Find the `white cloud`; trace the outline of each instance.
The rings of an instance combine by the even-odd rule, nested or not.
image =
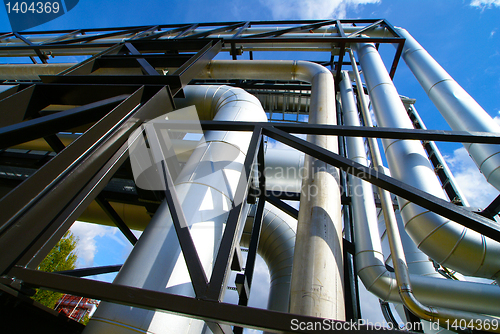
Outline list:
[[[88,223],[79,222],[77,221],[71,226],[71,232],[80,239],[77,246],[78,262],[78,267],[88,267],[93,266],[94,258],[97,252],[96,237],[102,237],[107,236],[117,240],[115,233],[118,232],[116,228],[109,227]]]
[[[348,9],[356,10],[359,5],[380,3],[382,0],[260,0],[261,4],[267,7],[271,10],[274,19],[312,19],[333,18],[340,19],[346,17]]]
[[[499,126],[500,124],[500,109],[498,112],[499,115],[495,116],[493,119]]]
[[[462,147],[454,151],[452,157],[444,157],[455,177],[457,183],[472,207],[476,207],[485,208],[498,194],[498,190],[488,183],[483,175],[479,171],[477,167],[470,157],[466,149]],[[495,120],[500,123],[500,118],[496,116]]]
[[[271,149],[290,150],[294,150],[296,149],[283,143],[279,141],[275,140],[271,138],[268,138],[267,145],[267,149]],[[291,134],[294,135],[294,136],[304,140],[307,140],[307,135],[305,134]]]
[[[491,8],[495,6],[498,7],[500,7],[500,0],[472,0],[470,4],[470,6],[474,7],[483,8],[481,9],[487,8]]]

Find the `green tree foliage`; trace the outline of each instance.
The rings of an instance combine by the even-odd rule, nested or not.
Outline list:
[[[70,270],[75,269],[77,258],[75,250],[78,240],[72,233],[68,231],[55,246],[41,263],[37,269],[42,271],[51,272]],[[31,298],[48,307],[53,309],[62,295],[61,293],[41,289],[37,289],[36,294]]]

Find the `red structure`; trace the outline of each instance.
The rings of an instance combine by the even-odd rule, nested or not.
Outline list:
[[[92,299],[76,296],[65,294],[60,299],[55,309],[60,313],[64,314],[68,317],[76,321],[80,321],[86,314],[92,315],[100,301]]]

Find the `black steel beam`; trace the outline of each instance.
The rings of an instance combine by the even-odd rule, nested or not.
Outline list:
[[[475,143],[500,144],[500,133],[435,130],[402,129],[398,128],[344,126],[338,125],[320,125],[285,122],[240,122],[218,121],[199,121],[204,130],[246,131],[252,131],[255,126],[260,126],[264,128],[275,128],[287,132],[297,134],[306,134],[365,137],[417,140],[440,141],[450,142]],[[163,123],[166,128],[185,126],[185,130],[195,126],[184,122],[169,121]]]
[[[173,28],[168,30],[162,31],[157,32],[159,33],[152,34],[148,36],[138,39],[136,40],[144,41],[148,41],[155,40],[165,35],[172,34],[178,32],[180,32],[184,30],[190,26],[189,24],[184,24],[184,25],[173,27],[170,28]],[[158,29],[161,29],[168,28],[171,26],[158,26]]]
[[[229,304],[215,301],[205,300],[142,289],[126,286],[67,276],[16,267],[9,274],[23,281],[26,285],[45,288],[75,295],[152,310],[161,310],[171,313],[190,317],[201,320],[219,322],[219,323],[285,334],[291,331],[298,333],[317,333],[315,329],[305,328],[308,324],[321,324],[326,323],[335,329],[335,333],[344,334],[355,332],[360,334],[387,333],[401,334],[412,332],[393,330],[360,324],[313,317]],[[303,324],[301,329],[293,330],[299,324]]]
[[[500,242],[500,225],[488,219],[459,206],[450,203],[444,200],[398,180],[382,174],[371,168],[367,167],[322,148],[285,132],[281,130],[270,127],[263,129],[263,133],[270,137],[340,169],[348,173],[371,183],[407,200],[439,214],[451,220]]]
[[[245,30],[249,27],[250,27],[250,21],[246,21],[248,22],[244,22],[243,26],[241,26],[241,28],[230,38],[234,39],[238,38],[243,32]]]
[[[39,236],[38,239],[27,248],[23,257],[19,260],[18,265],[25,266],[29,268],[36,269],[41,262],[75,221],[83,212],[99,193],[104,189],[106,185],[115,173],[126,160],[128,157],[128,143],[125,143],[100,170],[74,198],[73,200],[68,203],[66,207]]]
[[[181,83],[180,78],[176,75],[161,76],[139,75],[108,75],[104,76],[76,75],[40,75],[40,79],[45,83],[74,84],[89,84],[112,85],[153,85],[162,86],[169,85],[173,91],[177,88],[181,88]]]
[[[499,195],[482,211],[478,213],[480,214],[491,219],[495,216],[500,212],[500,195]]]
[[[122,265],[110,265],[108,266],[103,266],[86,268],[82,268],[71,270],[55,272],[53,273],[57,274],[75,277],[84,277],[105,274],[110,273],[117,272],[121,269]]]
[[[375,22],[359,30],[348,35],[347,38],[353,38],[360,35],[361,34],[376,27],[382,23],[384,23],[384,22],[383,18],[382,20],[378,20]]]
[[[144,74],[149,75],[158,76],[159,74],[147,60],[143,58],[140,52],[135,48],[133,44],[129,42],[125,42],[125,46],[129,51],[131,55],[137,56],[136,60],[141,67],[144,73]]]
[[[133,37],[127,40],[130,41],[141,40],[142,38],[147,37],[147,35],[156,30],[159,29],[159,25],[155,25],[157,26],[152,26],[149,28],[145,30],[144,30],[137,34]]]
[[[274,30],[273,31],[246,36],[243,38],[261,38],[274,37],[278,37],[284,34],[298,31],[307,30],[312,30],[317,29],[325,25],[329,25],[334,23],[337,21],[333,20],[326,20],[319,23],[301,25],[289,28]]]
[[[234,24],[230,25],[225,25],[222,27],[210,30],[204,32],[196,33],[188,36],[180,37],[183,38],[203,38],[213,34],[217,34],[222,32],[231,31],[232,31],[237,28],[244,26],[244,22]]]
[[[232,258],[234,254],[234,250],[237,246],[239,242],[236,237],[238,231],[242,220],[241,213],[242,208],[248,189],[248,185],[250,181],[255,161],[262,137],[262,127],[256,126],[253,132],[244,162],[243,167],[233,199],[233,208],[230,210],[213,269],[211,279],[207,291],[207,298],[213,300],[220,300],[222,296],[222,289],[226,282]]]
[[[146,88],[141,88],[102,119],[43,167],[6,196],[0,200],[0,221],[4,222],[0,228],[0,248],[5,256],[0,257],[0,272],[4,272],[21,258],[32,244],[38,240],[43,232],[66,206],[109,159],[127,140],[129,135],[146,118],[153,118],[163,111],[149,109],[144,102],[150,99],[153,92]],[[155,96],[166,94],[165,98],[171,107],[171,98],[164,87]]]
[[[190,32],[196,29],[199,25],[200,24],[191,24],[191,25],[182,31],[177,35],[173,38],[175,39],[180,38],[184,36]]]
[[[142,58],[148,61],[149,64],[154,67],[180,67],[192,57],[192,54],[177,54],[173,55],[169,54],[142,54],[140,55],[104,55],[100,57],[96,61],[96,67],[101,68],[128,68],[137,67],[137,58]]]
[[[6,148],[32,140],[43,137],[84,124],[95,122],[102,118],[109,110],[126,99],[129,95],[121,95],[112,98],[63,111],[49,115],[36,118],[0,128],[0,149]]]
[[[96,59],[104,55],[115,54],[124,47],[122,44],[114,44],[109,46],[104,50],[96,54],[90,58],[78,63],[71,67],[59,73],[60,76],[71,74],[72,75],[83,74],[87,74],[91,73],[94,69],[93,67],[95,63]]]
[[[62,40],[52,43],[48,46],[52,46],[56,44],[71,43],[75,44],[76,42],[80,45],[85,45],[86,42],[88,42],[100,39],[118,36],[124,35],[128,35],[136,33],[145,29],[142,27],[133,27],[128,29],[118,28],[116,29],[121,29],[120,31],[103,34],[94,35],[90,35],[76,38],[68,40]],[[89,31],[88,29],[84,31]]]
[[[276,197],[272,195],[268,192],[266,196],[266,200],[270,203],[291,216],[296,219],[298,219],[298,210],[289,205]]]
[[[343,58],[345,54],[345,43],[343,42],[340,43],[339,59],[337,63],[335,79],[336,87],[337,91],[339,89],[339,85],[341,78],[341,74],[343,62]]]
[[[190,233],[190,229],[186,219],[175,189],[174,183],[165,162],[162,160],[161,165],[166,189],[165,191],[166,199],[171,215],[175,229],[189,273],[194,290],[196,294],[197,298],[205,298],[208,281],[203,267],[200,260],[193,240]]]
[[[257,156],[259,180],[259,188],[260,194],[254,219],[250,240],[244,274],[249,289],[251,289],[255,264],[260,237],[265,201],[266,203],[265,174],[264,147],[264,143],[261,139]],[[239,305],[247,305],[250,295],[242,294],[239,299]]]
[[[35,91],[35,85],[31,85],[30,87],[23,89],[12,94],[6,97],[0,101],[0,127],[4,127],[21,122],[25,119],[27,113],[30,108],[30,102],[33,95]]]
[[[74,37],[76,35],[82,32],[82,30],[80,29],[69,32],[65,34],[61,35],[51,39],[44,42],[44,44],[50,44],[56,42],[62,41],[68,38]]]
[[[101,195],[98,195],[95,200],[111,220],[118,228],[129,241],[134,246],[138,240],[122,219],[107,200]]]
[[[42,63],[47,64],[47,61],[48,57],[39,50],[41,49],[34,49],[35,52],[39,58],[42,62]],[[32,46],[34,44],[17,32],[13,32],[14,35],[28,45]]]
[[[50,134],[46,136],[44,136],[44,139],[54,152],[58,153],[64,149],[66,147],[65,146],[61,140],[54,134]],[[0,131],[1,133],[1,128]]]
[[[208,42],[202,49],[187,62],[182,66],[175,71],[173,75],[179,76],[183,87],[188,84],[191,80],[202,71],[214,57],[218,54],[222,47],[222,44],[220,40],[214,40]]]
[[[400,42],[398,43],[398,47],[392,63],[391,68],[389,74],[391,79],[393,79],[400,59],[402,54],[403,49],[405,42],[405,38],[398,33],[390,23],[386,20],[384,20],[386,27],[390,32],[396,36],[401,38]]]
[[[342,67],[344,64],[343,59],[345,52],[345,43],[341,43],[341,46],[339,55],[339,59],[337,63],[337,70],[335,80],[338,88],[338,83],[340,82],[341,72]],[[343,28],[341,23],[340,20],[336,20],[336,26],[338,30],[341,37],[345,39],[346,35]]]

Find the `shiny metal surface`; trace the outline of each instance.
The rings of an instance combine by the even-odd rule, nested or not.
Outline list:
[[[500,266],[500,244],[480,234],[402,199],[398,198],[405,227],[408,233],[412,239],[422,251],[441,264],[467,275],[489,278],[494,278],[499,274]],[[358,55],[363,69],[378,125],[388,127],[411,128],[411,122],[376,49],[372,44],[359,44],[358,49]],[[421,145],[416,141],[384,139],[383,142],[389,167],[393,176],[413,186],[445,199],[445,195]]]

